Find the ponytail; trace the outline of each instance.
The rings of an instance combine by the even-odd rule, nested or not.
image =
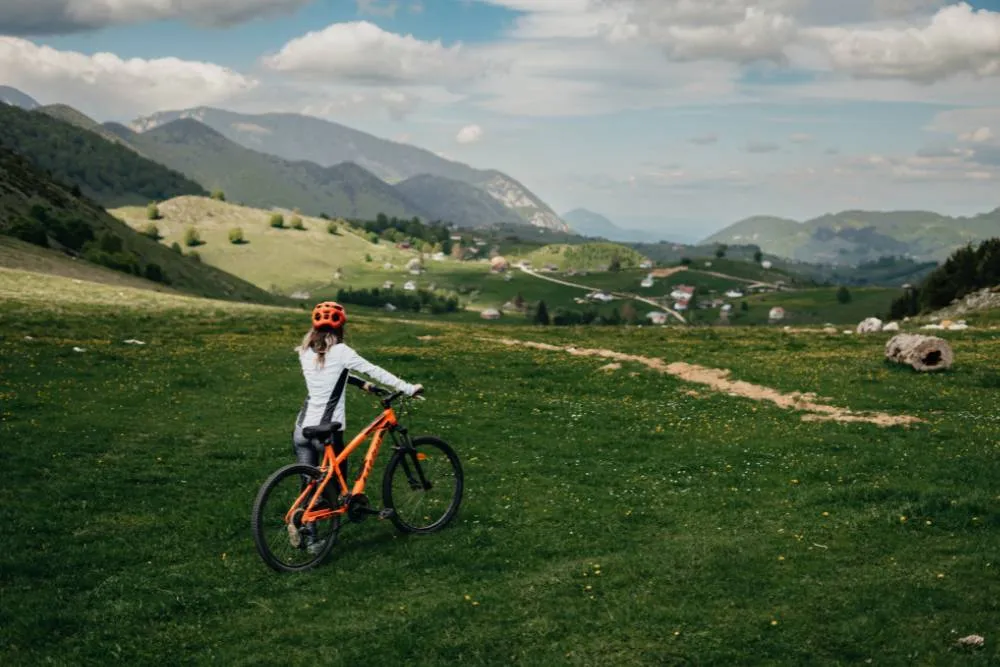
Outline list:
[[[304,337],[299,347],[295,348],[295,351],[300,353],[308,348],[317,354],[317,366],[321,368],[325,365],[325,356],[329,349],[343,341],[343,327],[335,329],[328,327],[323,327],[320,329],[311,329]]]

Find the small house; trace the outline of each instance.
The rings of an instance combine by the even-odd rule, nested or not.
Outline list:
[[[644,288],[650,288],[654,286],[654,281],[652,276],[648,276],[642,280],[640,284]]]
[[[785,311],[781,306],[777,306],[772,308],[769,312],[769,321],[779,321],[784,319],[785,315]]]
[[[416,285],[414,281],[408,281],[404,284],[403,289],[407,291],[416,291]]]
[[[640,269],[652,269],[653,267],[653,263],[651,260],[647,259],[641,262],[639,266]]]
[[[664,312],[660,311],[651,311],[646,314],[646,318],[650,320],[651,324],[658,325],[662,325],[666,323],[668,315]]]
[[[741,298],[745,295],[743,292],[737,289],[731,289],[727,291],[726,290],[725,295],[729,298]]]
[[[501,315],[500,311],[494,308],[490,308],[482,311],[480,315],[482,319],[491,320],[495,320],[500,319]]]
[[[387,280],[383,283],[382,287],[383,289],[387,289],[391,290],[394,286],[394,282],[389,280]]]

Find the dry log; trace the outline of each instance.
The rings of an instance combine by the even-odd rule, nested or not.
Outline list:
[[[885,357],[891,361],[912,366],[915,370],[923,372],[945,370],[953,364],[953,353],[948,342],[941,338],[916,334],[903,333],[895,336],[886,343],[885,350]]]

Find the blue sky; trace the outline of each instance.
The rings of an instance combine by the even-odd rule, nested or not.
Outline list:
[[[346,0],[159,0],[6,0],[0,10],[0,80],[47,102],[67,102],[99,120],[126,121],[161,110],[207,105],[251,113],[282,111],[305,113],[427,148],[454,160],[505,170],[561,212],[582,206],[605,214],[620,225],[654,230],[669,238],[691,240],[751,214],[773,214],[801,219],[847,208],[927,208],[953,214],[972,214],[1000,206],[1000,170],[994,158],[1000,145],[1000,0],[955,3],[942,0],[730,0]]]

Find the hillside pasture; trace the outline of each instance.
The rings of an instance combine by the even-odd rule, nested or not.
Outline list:
[[[603,328],[505,327],[502,335],[485,326],[353,317],[348,340],[365,357],[426,388],[428,401],[412,405],[411,431],[437,434],[455,446],[466,469],[466,496],[455,522],[440,534],[401,538],[387,521],[347,525],[326,564],[307,574],[283,577],[267,569],[255,553],[248,523],[254,493],[270,472],[293,459],[290,433],[305,390],[293,351],[308,325],[305,312],[153,294],[143,299],[123,287],[92,285],[93,300],[69,278],[37,278],[0,270],[0,458],[5,474],[0,493],[0,664],[162,664],[164,660],[202,664],[571,664],[996,664],[1000,596],[996,554],[1000,552],[1000,422],[996,417],[1000,339],[992,332],[946,332],[957,358],[948,372],[920,375],[882,361],[887,334],[841,337],[750,328]],[[909,426],[813,420],[803,404],[735,396],[631,360],[580,355],[600,349],[697,366],[782,393],[809,392],[809,401],[855,412],[915,417]],[[378,411],[372,399],[349,392],[346,425],[352,434]],[[973,633],[987,637],[980,649],[958,647],[955,641]],[[369,489],[376,504],[384,454]],[[506,345],[502,336],[542,346]]]

